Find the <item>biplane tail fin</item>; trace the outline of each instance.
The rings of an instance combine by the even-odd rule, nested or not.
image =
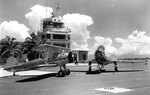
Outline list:
[[[19,62],[13,57],[9,57],[7,60],[6,64],[5,64],[4,68],[6,68],[19,64]]]

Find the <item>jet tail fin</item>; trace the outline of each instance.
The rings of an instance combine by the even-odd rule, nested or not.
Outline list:
[[[4,68],[6,68],[19,64],[19,62],[13,57],[9,57],[7,60],[6,64],[5,64]]]

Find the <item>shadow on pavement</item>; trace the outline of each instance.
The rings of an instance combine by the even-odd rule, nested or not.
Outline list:
[[[87,74],[95,74],[106,73],[110,73],[123,72],[140,72],[145,70],[121,70],[117,71],[109,70],[99,72],[98,70],[89,71],[77,70],[71,70],[71,72],[83,72]]]
[[[46,74],[32,77],[28,78],[15,81],[16,82],[31,82],[40,80],[45,79],[51,77],[57,77],[57,73],[49,73],[51,74]]]
[[[84,70],[69,70],[72,72],[85,72],[86,74],[87,70],[86,71]]]
[[[99,72],[97,70],[95,71],[87,71],[86,75],[87,74],[95,74],[106,73],[110,73],[123,72],[140,72],[145,70],[123,70],[115,71],[111,70],[113,71],[108,70]]]

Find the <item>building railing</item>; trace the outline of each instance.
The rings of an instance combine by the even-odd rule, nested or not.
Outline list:
[[[62,39],[47,39],[48,42],[57,42],[62,43],[60,42],[70,43],[70,40]]]

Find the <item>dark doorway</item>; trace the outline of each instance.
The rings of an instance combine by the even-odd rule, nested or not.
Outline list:
[[[83,54],[83,60],[86,60],[86,54]]]

